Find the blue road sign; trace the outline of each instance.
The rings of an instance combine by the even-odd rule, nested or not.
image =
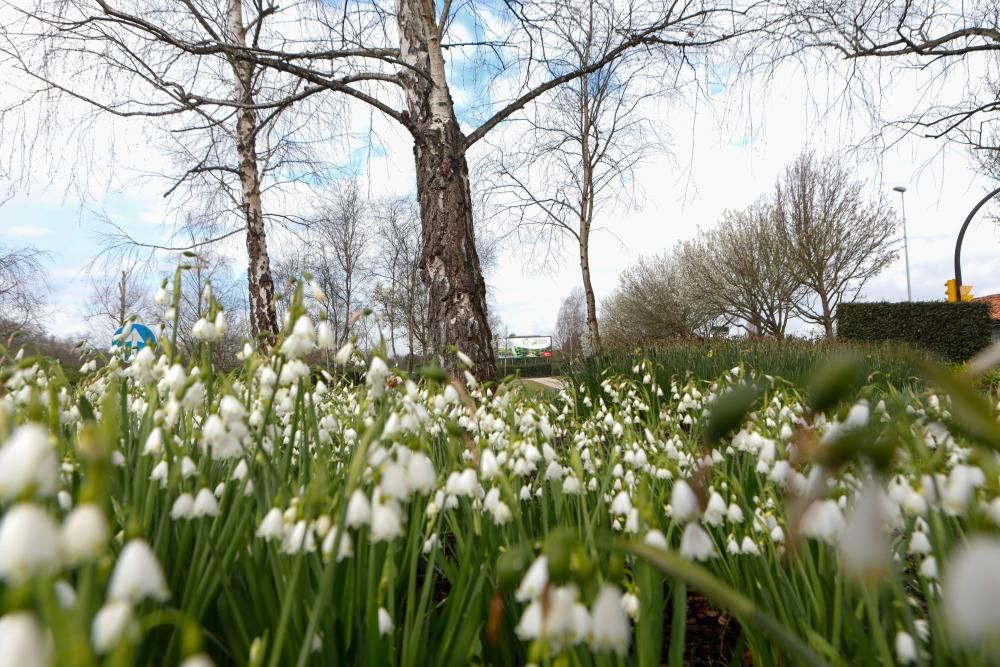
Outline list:
[[[156,345],[156,338],[152,330],[148,327],[139,323],[129,323],[116,330],[113,336],[112,343],[112,348],[122,348],[124,352],[124,357],[126,361],[130,359],[137,352],[147,345],[152,347]]]

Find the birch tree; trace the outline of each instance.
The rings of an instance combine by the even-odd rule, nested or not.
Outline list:
[[[209,217],[213,236],[201,242],[205,245],[243,232],[246,241],[251,325],[253,333],[272,340],[277,328],[263,198],[267,174],[288,173],[288,144],[278,133],[281,119],[325,88],[307,85],[300,78],[261,67],[247,53],[263,49],[272,40],[281,40],[278,6],[271,2],[244,3],[239,0],[145,0],[122,2],[111,0],[37,0],[31,5],[11,8],[18,18],[2,28],[0,47],[5,63],[31,82],[21,103],[6,110],[3,120],[26,131],[25,116],[38,112],[54,119],[45,125],[59,138],[78,129],[72,126],[97,114],[142,121],[149,134],[166,143],[180,168],[166,194],[186,193],[180,204],[190,213],[190,195],[209,192],[215,199],[207,208],[226,215]],[[17,135],[11,137],[12,155],[19,154]],[[83,159],[80,170],[93,169],[93,160]],[[20,151],[19,159],[31,160],[30,151]],[[194,201],[205,208],[204,197]],[[72,112],[83,108],[76,119]]]
[[[700,1],[666,3],[638,0],[600,2],[601,32],[610,38],[578,62],[550,58],[548,46],[556,29],[579,16],[582,4],[573,0],[488,5],[480,2],[432,4],[423,0],[398,0],[391,8],[378,3],[323,3],[314,10],[328,34],[322,48],[309,43],[285,45],[282,54],[251,50],[247,54],[263,66],[298,75],[310,85],[323,86],[371,106],[406,129],[413,139],[417,194],[422,220],[421,276],[429,292],[430,344],[451,368],[459,364],[450,349],[457,348],[472,358],[476,375],[491,378],[495,372],[495,358],[488,321],[486,289],[476,248],[467,152],[502,124],[547,93],[640,52],[660,50],[705,60],[705,50],[746,32],[757,19],[757,3],[718,4]],[[482,76],[492,74],[485,113],[464,115],[471,127],[463,131],[456,108],[446,54],[472,54]]]
[[[636,166],[656,147],[655,131],[640,105],[650,94],[636,67],[619,61],[562,87],[551,98],[535,107],[530,118],[521,119],[521,139],[513,149],[503,147],[491,152],[484,162],[490,178],[487,195],[520,243],[533,249],[535,261],[544,266],[557,261],[568,240],[578,256],[590,349],[597,354],[602,350],[591,268],[591,234],[601,229],[598,216],[612,212],[617,204],[629,204],[636,189],[632,180]],[[582,63],[593,48],[592,19],[584,19],[582,43],[572,43]]]
[[[562,301],[559,310],[555,327],[554,344],[564,355],[575,356],[583,353],[583,340],[587,332],[587,306],[583,290],[577,286]]]

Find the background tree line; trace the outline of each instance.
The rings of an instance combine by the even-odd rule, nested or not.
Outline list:
[[[897,217],[884,198],[867,198],[863,181],[855,177],[840,159],[804,152],[784,170],[773,191],[744,209],[725,212],[721,220],[692,239],[678,243],[671,251],[643,259],[622,273],[615,291],[602,303],[602,328],[606,342],[613,346],[635,346],[677,338],[713,335],[713,330],[741,329],[751,336],[785,337],[790,319],[797,318],[832,338],[837,305],[857,299],[867,283],[897,259]],[[569,354],[583,348],[576,340],[582,335],[580,297],[571,294],[564,302],[556,326],[558,343]]]

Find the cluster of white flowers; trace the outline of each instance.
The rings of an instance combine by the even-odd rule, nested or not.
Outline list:
[[[519,638],[526,641],[539,640],[545,642],[555,653],[585,641],[596,651],[611,650],[623,656],[627,654],[631,638],[631,627],[626,609],[636,604],[634,596],[624,594],[614,584],[604,584],[589,610],[581,601],[579,588],[573,583],[560,586],[550,586],[548,557],[542,555],[537,558],[527,570],[515,594],[516,601],[528,603],[522,612],[515,630]]]
[[[714,399],[747,373],[736,367],[717,383],[675,380],[660,387],[646,363],[633,369],[635,378],[605,376],[597,389],[566,387],[553,401],[529,397],[514,384],[422,384],[396,376],[379,355],[368,360],[363,387],[310,367],[305,358],[316,349],[332,350],[336,339],[327,321],[300,316],[274,352],[246,350],[247,375],[223,380],[144,348],[126,364],[115,360],[86,378],[77,394],[64,390],[46,395],[57,408],[59,441],[46,427],[20,416],[39,411],[49,379],[37,365],[17,369],[0,401],[0,417],[19,416],[0,449],[0,579],[10,586],[51,578],[60,601],[77,594],[62,571],[118,555],[103,604],[92,620],[91,643],[100,655],[139,637],[141,600],[167,600],[166,579],[152,548],[131,525],[78,491],[88,462],[112,459],[118,475],[151,480],[149,502],[178,532],[244,531],[267,558],[313,558],[353,564],[369,549],[393,552],[413,543],[427,553],[456,547],[449,533],[465,523],[501,542],[544,514],[545,522],[584,521],[667,551],[724,571],[733,563],[768,563],[789,555],[803,539],[830,557],[834,574],[868,585],[885,580],[906,562],[906,574],[943,605],[954,640],[977,646],[998,636],[1000,617],[990,606],[997,596],[997,541],[976,536],[960,547],[937,527],[939,518],[965,528],[1000,523],[1000,502],[994,468],[947,432],[947,401],[911,402],[911,436],[934,457],[916,466],[906,452],[880,474],[857,465],[829,471],[820,462],[839,440],[889,419],[885,404],[873,398],[856,402],[829,418],[808,413],[794,392],[769,384],[767,397],[733,436],[709,450],[698,429]],[[543,642],[556,653],[580,644],[625,655],[639,613],[640,583],[623,578],[627,593],[609,583],[599,590],[550,580],[548,559],[543,554],[528,568],[514,596],[522,605],[515,631],[524,642]],[[52,640],[33,613],[17,612],[0,617],[0,638],[10,636],[11,650],[46,656]],[[894,629],[896,657],[903,664],[918,661],[927,649],[930,616],[920,600],[903,598],[914,623]],[[99,421],[111,390],[124,407],[132,437],[109,443],[96,438],[80,411],[88,406]],[[214,341],[226,328],[223,314],[195,325],[196,338]],[[379,596],[378,633],[394,633],[393,599]],[[334,358],[342,365],[365,356],[348,342]],[[287,484],[275,486],[268,473],[289,470]],[[252,527],[228,519],[252,516]]]

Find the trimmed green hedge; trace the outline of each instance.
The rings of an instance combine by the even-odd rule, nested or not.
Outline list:
[[[903,341],[928,350],[945,359],[954,362],[963,362],[991,343],[991,325],[989,304],[982,302],[934,302],[885,302],[841,304],[837,311],[837,335],[843,339],[866,341]]]
[[[497,377],[500,379],[505,377],[517,375],[523,378],[540,377],[545,377],[553,375],[555,369],[551,362],[535,361],[531,363],[521,363],[514,365],[509,364],[505,369],[502,359],[497,362]]]

